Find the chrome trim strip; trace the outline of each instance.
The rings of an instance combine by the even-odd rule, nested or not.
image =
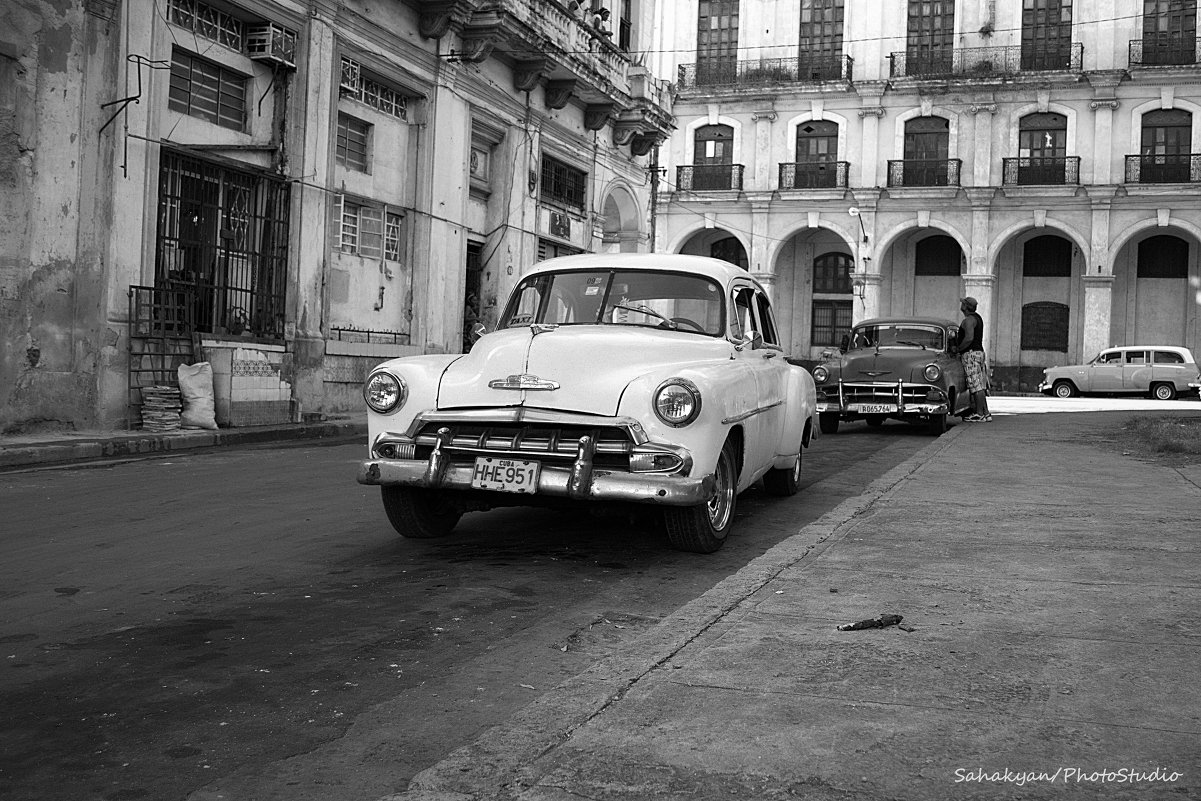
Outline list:
[[[639,420],[625,416],[616,417],[600,416],[517,407],[499,407],[501,408],[448,410],[444,411],[429,410],[416,415],[405,432],[406,437],[413,440],[426,424],[467,423],[527,423],[553,425],[574,425],[584,427],[615,427],[624,428],[634,445],[641,445],[649,442],[649,437]]]
[[[722,420],[723,425],[739,422],[755,415],[762,413],[783,404],[783,399],[774,403],[728,418]]]

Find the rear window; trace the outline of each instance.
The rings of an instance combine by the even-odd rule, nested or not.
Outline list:
[[[1154,361],[1158,364],[1185,364],[1183,356],[1175,352],[1163,351],[1154,351]]]

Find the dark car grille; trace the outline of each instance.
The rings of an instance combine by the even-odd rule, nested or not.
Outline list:
[[[625,430],[619,427],[561,426],[557,427],[535,426],[512,423],[500,423],[492,424],[431,422],[422,427],[416,438],[417,458],[426,459],[435,445],[438,431],[444,427],[450,430],[451,438],[446,449],[452,458],[462,458],[482,455],[530,458],[570,465],[575,458],[580,437],[590,436],[595,444],[594,466],[628,470],[633,443]]]
[[[923,384],[901,384],[894,383],[842,383],[842,398],[847,403],[888,403],[905,405],[925,402],[931,386]],[[837,397],[838,387],[831,387],[827,390]]]

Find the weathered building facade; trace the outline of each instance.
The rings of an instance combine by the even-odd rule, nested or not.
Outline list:
[[[852,321],[886,314],[925,314],[957,319],[959,296],[978,297],[996,375],[1004,389],[1031,390],[1046,365],[1080,361],[1111,345],[1161,343],[1201,348],[1199,251],[1201,247],[1201,71],[1193,0],[989,0],[691,0],[661,5],[652,69],[677,78],[676,130],[660,158],[667,170],[658,207],[657,245],[664,250],[709,254],[737,260],[771,287],[793,355],[812,359],[836,343]]]
[[[0,334],[0,430],[137,426],[140,386],[170,381],[175,364],[203,359],[213,364],[218,421],[239,426],[359,408],[359,386],[368,367],[392,355],[458,351],[472,322],[492,320],[524,265],[558,252],[650,249],[650,164],[672,125],[667,92],[633,56],[648,31],[651,6],[626,2],[606,29],[598,29],[578,3],[554,0],[392,0],[382,3],[311,0],[16,0],[0,9]]]

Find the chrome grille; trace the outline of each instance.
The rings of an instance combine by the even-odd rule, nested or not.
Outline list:
[[[634,446],[625,429],[616,427],[559,426],[555,427],[505,423],[486,424],[466,423],[429,422],[422,427],[416,438],[419,458],[426,458],[436,442],[438,431],[444,428],[450,429],[450,441],[443,449],[450,452],[451,457],[483,455],[531,458],[569,463],[575,459],[580,438],[590,436],[595,444],[594,464],[628,469],[628,458]]]
[[[931,386],[922,384],[876,383],[842,383],[841,388],[841,396],[844,403],[887,403],[905,405],[925,402]]]

